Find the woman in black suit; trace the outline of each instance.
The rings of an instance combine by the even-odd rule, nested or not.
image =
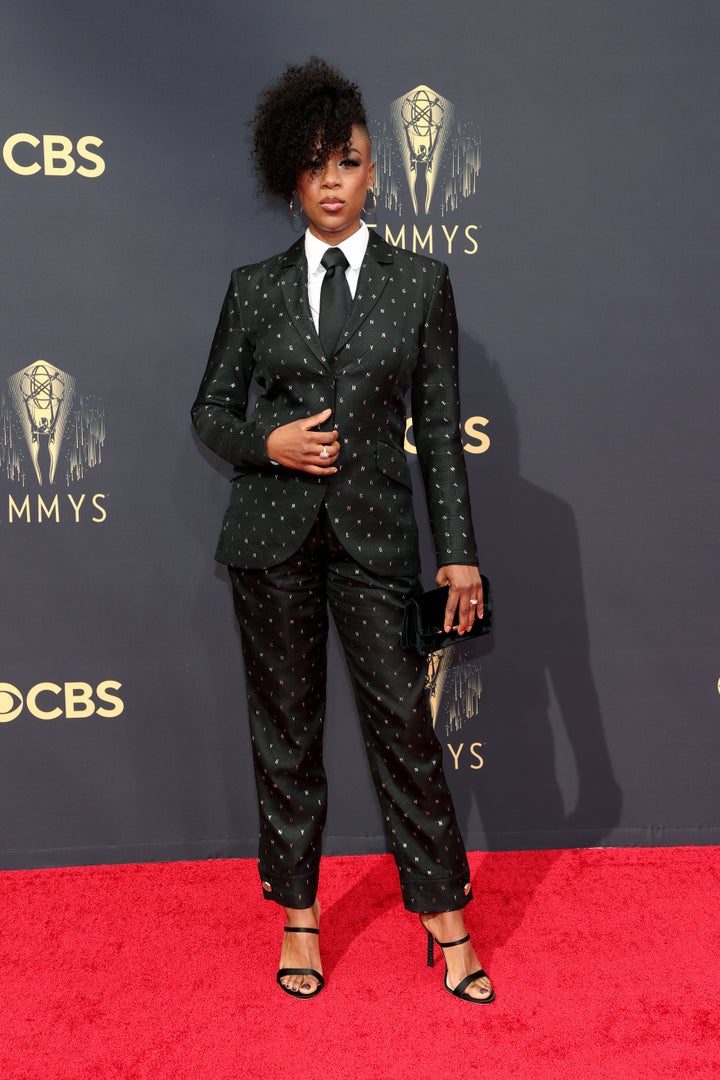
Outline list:
[[[404,452],[405,394],[410,389],[415,437],[438,557],[437,584],[450,586],[445,625],[467,632],[483,605],[460,434],[457,389],[457,324],[446,266],[389,245],[366,228],[360,217],[373,191],[374,169],[364,109],[357,86],[316,58],[289,69],[261,95],[254,122],[254,159],[266,192],[284,197],[307,218],[307,234],[283,254],[234,271],[192,416],[200,439],[236,467],[216,558],[228,565],[242,638],[261,829],[259,868],[264,896],[284,906],[286,922],[277,981],[293,997],[313,997],[323,988],[317,892],[326,792],[322,755],[328,608],[334,617],[357,699],[369,764],[395,855],[405,907],[419,914],[431,949],[436,940],[446,956],[445,988],[462,1000],[488,1004],[495,996],[465,930],[463,910],[471,898],[469,871],[425,694],[426,663],[420,656],[402,649],[400,635],[405,600],[417,584],[419,561],[409,473]],[[257,400],[248,411],[251,383]]]

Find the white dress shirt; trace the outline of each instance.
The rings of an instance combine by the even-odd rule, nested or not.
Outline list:
[[[315,328],[319,331],[319,314],[322,283],[326,271],[321,262],[326,250],[331,247],[337,247],[342,250],[349,264],[345,272],[346,279],[353,299],[356,292],[360,269],[366,252],[369,239],[369,229],[361,220],[359,229],[351,236],[337,245],[328,244],[314,236],[308,229],[305,234],[305,250],[308,266],[308,297]]]

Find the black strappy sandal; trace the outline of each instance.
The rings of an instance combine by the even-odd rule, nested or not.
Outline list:
[[[309,999],[317,995],[323,988],[325,984],[323,977],[319,972],[313,969],[299,968],[280,968],[277,973],[277,981],[283,991],[293,997],[300,999]],[[310,993],[302,993],[298,990],[288,988],[280,980],[288,975],[307,975],[311,976],[317,980],[317,987]],[[285,926],[284,932],[304,933],[319,934],[319,929],[315,928],[308,928]]]
[[[462,1000],[478,1004],[488,1004],[494,1001],[495,997],[494,991],[491,987],[489,996],[482,998],[473,997],[465,992],[468,986],[474,981],[481,977],[488,977],[486,972],[481,968],[462,979],[455,988],[451,988],[448,981],[447,960],[444,984],[449,993]],[[427,963],[429,967],[434,967],[434,945],[436,940],[430,931],[426,930],[428,940]],[[463,938],[450,942],[443,942],[437,941],[438,946],[442,949],[444,958],[444,949],[464,944],[470,940],[470,934],[466,934]]]

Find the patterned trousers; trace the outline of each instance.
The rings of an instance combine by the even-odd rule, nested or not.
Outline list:
[[[328,607],[332,613],[354,687],[370,769],[397,865],[405,908],[415,912],[451,911],[464,906],[471,898],[468,863],[443,769],[441,746],[435,735],[425,692],[426,661],[401,647],[400,638],[405,601],[414,579],[379,577],[360,566],[346,554],[322,509],[306,541],[290,559],[267,570],[229,569],[242,639],[248,691],[248,706],[260,819],[259,870],[265,897],[291,908],[311,907],[317,893],[322,833],[326,817],[327,790],[322,751],[325,704]]]

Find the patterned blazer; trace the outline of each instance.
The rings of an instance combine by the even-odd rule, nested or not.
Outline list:
[[[226,512],[216,554],[220,562],[244,568],[265,568],[287,559],[303,543],[324,501],[337,535],[350,555],[366,568],[384,576],[411,576],[419,572],[417,533],[412,504],[411,479],[405,452],[406,394],[409,389],[414,433],[439,564],[477,564],[460,430],[457,373],[457,322],[447,267],[442,263],[390,246],[372,231],[355,296],[334,358],[324,357],[307,298],[307,268],[303,237],[281,255],[233,271],[204,376],[191,415],[200,440],[235,466],[229,507]],[[338,429],[341,447],[337,472],[326,479],[272,464],[266,453],[266,437],[277,426],[321,412],[329,406],[334,410],[326,430]]]

